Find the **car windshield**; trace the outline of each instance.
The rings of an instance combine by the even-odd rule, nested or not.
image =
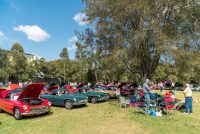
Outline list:
[[[64,90],[53,90],[51,93],[51,95],[58,95],[61,96],[59,95],[69,94]]]
[[[114,86],[110,86],[106,89],[109,90],[115,90],[117,88]]]
[[[126,85],[123,85],[122,89],[123,88],[128,88],[130,86]]]
[[[12,100],[16,101],[18,99],[19,95],[19,93],[12,93],[10,96],[10,100]]]

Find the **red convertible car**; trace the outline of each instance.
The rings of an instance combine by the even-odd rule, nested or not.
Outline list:
[[[117,87],[120,92],[121,95],[126,95],[131,92],[133,92],[133,88],[131,87],[132,86],[126,83],[122,83],[117,86],[119,87]]]
[[[23,91],[13,90],[14,91],[8,90],[0,90],[0,112],[5,111],[14,115],[15,119],[19,120],[24,116],[33,116],[47,113],[50,111],[51,103],[47,100],[38,98],[44,86],[44,84],[38,83],[36,84],[31,84],[26,87]]]

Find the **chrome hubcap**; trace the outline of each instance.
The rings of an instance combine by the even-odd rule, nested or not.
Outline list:
[[[70,108],[71,104],[70,106],[70,103],[67,102],[66,105],[67,108]]]
[[[95,103],[96,101],[95,97],[94,99],[93,97],[92,102]]]
[[[16,110],[15,112],[15,116],[18,117],[19,117],[19,110]]]

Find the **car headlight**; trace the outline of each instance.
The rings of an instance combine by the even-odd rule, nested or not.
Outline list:
[[[99,98],[102,96],[98,95]]]
[[[72,100],[77,101],[77,99],[75,98]]]
[[[51,102],[48,102],[48,105],[51,106]]]
[[[25,110],[29,107],[25,106],[27,105],[23,105],[22,109],[23,108]]]

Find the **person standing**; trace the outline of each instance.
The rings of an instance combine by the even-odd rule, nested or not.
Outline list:
[[[175,86],[174,81],[172,81],[171,84],[171,90],[174,90]]]
[[[151,89],[149,85],[150,84],[150,80],[148,79],[147,78],[143,85],[143,88],[145,100],[145,104],[147,108],[147,111],[149,109],[150,105],[150,91]]]
[[[159,89],[160,89],[160,93],[162,93],[163,85],[164,84],[160,81],[158,85]]]
[[[3,84],[1,80],[0,83],[0,87],[3,87]]]
[[[185,98],[185,112],[182,114],[192,114],[193,110],[192,112],[192,91],[190,87],[190,84],[187,83],[185,86],[186,86],[185,90],[183,91]]]

